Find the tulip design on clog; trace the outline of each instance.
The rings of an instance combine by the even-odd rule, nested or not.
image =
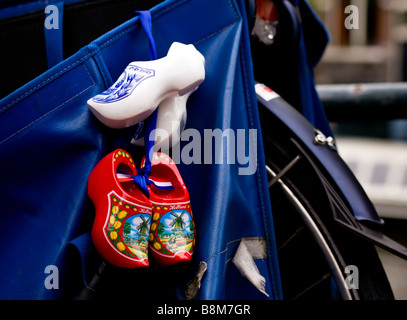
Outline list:
[[[141,122],[151,115],[164,99],[182,96],[196,88],[202,83],[205,77],[205,59],[201,53],[191,44],[187,45],[175,42],[171,46],[166,56],[158,60],[133,62],[128,65],[125,70],[116,82],[107,90],[88,100],[88,106],[95,116],[103,123],[112,128],[126,128]]]
[[[100,161],[90,174],[88,182],[88,194],[95,206],[96,212],[94,224],[92,230],[92,238],[95,246],[100,255],[108,262],[113,265],[124,268],[136,268],[149,266],[148,255],[148,237],[151,224],[152,210],[151,201],[135,186],[133,178],[128,178],[137,174],[136,168],[132,157],[124,150],[118,149],[106,156]]]
[[[151,165],[151,171],[150,180],[154,182],[150,184],[150,200],[152,204],[153,211],[152,222],[150,230],[149,239],[150,254],[160,265],[170,265],[188,262],[191,260],[195,244],[195,227],[193,219],[189,194],[176,165],[172,159],[167,155],[163,153],[154,153]],[[158,185],[169,182],[173,188],[163,188]]]

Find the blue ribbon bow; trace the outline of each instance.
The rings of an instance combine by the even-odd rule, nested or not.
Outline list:
[[[148,185],[153,185],[158,188],[161,189],[174,189],[174,188],[170,182],[166,182],[164,185],[158,183],[153,180],[149,179],[150,172],[143,167],[144,168],[138,169],[137,170],[137,175],[133,175],[121,170],[117,170],[117,172],[133,179],[135,184],[139,186],[143,186],[143,188],[148,190]],[[141,187],[139,188],[142,189]]]

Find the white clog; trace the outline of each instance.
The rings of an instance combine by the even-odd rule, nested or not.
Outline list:
[[[109,89],[88,100],[88,106],[95,116],[104,124],[112,128],[119,129],[129,127],[138,123],[149,117],[160,104],[165,99],[183,96],[199,86],[205,78],[205,58],[192,44],[186,45],[175,41],[171,46],[166,56],[160,59],[149,61],[142,61],[130,63],[120,77]]]

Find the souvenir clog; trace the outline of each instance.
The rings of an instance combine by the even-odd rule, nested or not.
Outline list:
[[[169,49],[167,56],[156,60],[131,62],[126,68],[120,77],[109,89],[88,100],[88,106],[93,113],[101,122],[110,127],[116,129],[129,127],[141,122],[151,115],[163,100],[172,97],[183,96],[200,85],[205,77],[205,59],[201,53],[191,44],[186,45],[178,42],[174,42]]]
[[[150,199],[153,211],[152,222],[149,237],[149,242],[150,254],[158,264],[165,266],[188,262],[191,260],[195,244],[195,227],[193,219],[190,200],[188,191],[176,165],[172,159],[166,154],[157,152],[152,155],[150,179],[155,182],[149,185]],[[165,183],[170,182],[173,188],[164,188],[157,186],[160,183]],[[143,158],[142,167],[145,160]]]
[[[148,255],[148,237],[151,223],[152,211],[151,201],[138,189],[133,180],[126,177],[121,178],[121,173],[127,173],[127,176],[135,176],[137,172],[133,159],[125,150],[118,149],[106,156],[100,161],[90,174],[88,182],[88,194],[95,206],[96,212],[94,224],[92,230],[92,237],[95,247],[104,260],[115,266],[123,268],[137,268],[149,266]]]

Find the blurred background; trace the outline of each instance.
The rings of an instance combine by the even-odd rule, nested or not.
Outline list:
[[[324,56],[315,71],[318,92],[322,92],[327,85],[355,84],[354,88],[363,89],[363,84],[390,84],[390,88],[396,83],[407,83],[407,0],[310,0],[308,1],[327,29],[330,35],[330,42]],[[407,246],[407,91],[405,97],[405,114],[399,119],[385,120],[385,114],[391,111],[383,105],[374,120],[352,120],[352,111],[345,121],[331,122],[340,155],[349,165],[371,199],[380,215],[386,222],[386,234]],[[392,286],[396,299],[407,300],[407,261],[377,248],[381,259]],[[354,28],[344,25],[351,13],[356,20],[347,20]],[[373,110],[375,101],[371,101]],[[350,8],[357,8],[352,13]],[[369,118],[367,107],[366,119]],[[343,91],[345,95],[350,92]],[[400,105],[404,108],[404,102]]]

